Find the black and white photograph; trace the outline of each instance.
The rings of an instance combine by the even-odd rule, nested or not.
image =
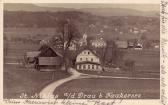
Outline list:
[[[130,4],[123,3],[118,4],[112,3],[4,3],[3,10],[3,99],[160,99],[160,4]]]

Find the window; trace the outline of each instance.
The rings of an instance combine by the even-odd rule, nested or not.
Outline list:
[[[93,62],[93,58],[91,58],[92,63]]]
[[[91,52],[88,52],[88,56],[90,53]]]
[[[80,61],[82,61],[82,58],[80,58]]]
[[[92,65],[92,69],[94,69],[94,65]]]
[[[86,69],[86,65],[83,65],[83,69]]]
[[[98,69],[99,68],[97,64],[96,69]]]
[[[90,69],[90,65],[88,65],[88,69]]]
[[[81,65],[79,65],[79,69],[81,69]]]

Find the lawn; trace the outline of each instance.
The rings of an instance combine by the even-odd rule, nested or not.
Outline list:
[[[55,75],[53,80],[52,79],[52,72],[40,72],[32,70],[28,70],[24,68],[22,68],[18,66],[6,66],[8,67],[4,67],[4,91],[3,97],[6,98],[15,98],[13,99],[19,98],[19,97],[22,93],[26,93],[28,96],[35,95],[33,94],[37,93],[49,83],[56,80],[58,80],[62,78],[68,77],[69,75],[69,74],[63,71],[59,71],[59,70],[55,72]]]
[[[119,71],[113,70],[111,70],[111,72],[106,71],[102,72],[89,71],[85,70],[79,70],[77,71],[82,73],[89,74],[98,75],[107,76],[122,77],[130,77],[145,78],[160,78],[160,74],[159,73],[149,72],[142,72],[138,71],[134,72],[125,71],[117,70]]]
[[[54,94],[58,94],[59,96],[59,98],[66,98],[64,95],[64,93],[69,93],[73,94],[74,93],[78,94],[78,93],[82,92],[85,94],[95,94],[97,95],[101,93],[104,95],[103,99],[107,99],[105,98],[105,94],[106,94],[110,92],[117,94],[123,93],[140,94],[141,94],[141,99],[159,99],[160,93],[160,88],[159,81],[157,80],[133,80],[115,79],[81,79],[79,80],[74,80],[66,83],[62,85],[55,90]]]

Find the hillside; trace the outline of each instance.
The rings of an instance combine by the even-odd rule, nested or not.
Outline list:
[[[90,13],[95,15],[104,16],[137,16],[154,17],[158,17],[159,15],[159,5],[153,5],[145,4],[147,5],[138,4],[134,4],[134,6],[130,5],[126,4],[128,5],[116,4],[118,5],[112,4],[104,4],[105,7],[104,8],[102,3],[102,5],[99,4],[52,4],[54,5],[50,7],[46,6],[42,6],[48,4],[36,4],[38,5],[32,4],[22,4],[14,3],[12,4],[8,3],[4,5],[4,10],[9,11],[24,11],[39,12],[50,11],[50,12],[67,11],[77,11]],[[151,10],[145,11],[142,9],[146,8],[151,6]],[[66,6],[59,7],[57,6],[60,5],[64,5]],[[77,8],[78,5],[82,7],[81,8]],[[138,10],[134,7],[140,8],[142,8]],[[154,9],[152,9],[152,8],[156,8]],[[51,3],[50,5],[52,5]],[[68,5],[72,5],[70,6]],[[73,6],[74,5],[74,8]]]
[[[82,35],[86,31],[88,35],[93,36],[103,37],[106,39],[111,39],[115,38],[128,39],[138,38],[142,35],[144,35],[152,39],[159,39],[160,35],[160,28],[159,26],[160,22],[158,17],[153,17],[133,16],[110,16],[106,17],[94,15],[90,13],[81,12],[77,11],[72,11],[52,12],[41,12],[11,11],[4,11],[4,26],[5,28],[14,27],[41,28],[46,28],[50,27],[53,28],[57,28],[58,25],[57,25],[60,19],[65,19],[69,18],[76,26],[81,34]]]

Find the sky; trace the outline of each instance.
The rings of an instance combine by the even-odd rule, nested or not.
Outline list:
[[[65,2],[70,3],[82,3],[80,2],[84,3],[88,2],[93,3],[99,2],[100,3],[106,2],[111,3],[146,3],[159,4],[160,2],[160,0],[4,0],[4,2],[14,2],[18,3],[21,2],[22,4],[22,2],[37,3],[44,2],[57,3],[61,3]]]
[[[94,4],[87,3],[81,4],[83,3],[74,3],[76,4],[72,3],[57,3],[53,4],[55,3],[50,4],[42,3],[38,3],[40,4],[36,4],[34,5],[45,7],[56,7],[71,8],[79,9],[84,8],[119,8],[130,9],[134,9],[140,11],[159,11],[159,4],[155,3],[156,4],[137,4],[139,3],[133,4],[118,4],[110,3],[106,4],[108,3],[102,4],[103,3],[99,4],[101,3],[97,4],[93,3]]]

